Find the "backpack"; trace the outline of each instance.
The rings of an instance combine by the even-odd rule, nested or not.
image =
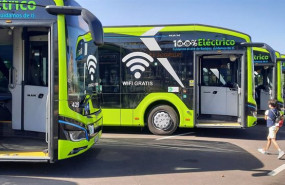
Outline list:
[[[283,114],[282,116],[278,110],[277,109],[277,113],[275,115],[274,111],[271,110],[272,113],[274,114],[275,118],[273,121],[274,121],[276,126],[281,127],[283,126],[284,119],[283,118]]]

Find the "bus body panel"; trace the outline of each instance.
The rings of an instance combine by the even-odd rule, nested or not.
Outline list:
[[[140,127],[145,126],[144,120],[147,113],[147,109],[152,105],[150,104],[159,104],[159,102],[168,102],[168,103],[173,105],[178,111],[180,120],[180,127],[187,128],[192,128],[194,127],[193,120],[193,111],[188,109],[185,105],[177,95],[170,93],[150,93],[143,99],[135,109],[109,109],[105,108],[103,112],[104,122],[105,125],[110,126],[133,126]]]
[[[179,125],[180,127],[189,128],[193,128],[194,126],[193,111],[188,109],[178,96],[172,93],[151,93],[146,96],[134,110],[134,118],[133,125],[136,126],[145,126],[145,117],[147,113],[147,109],[153,104],[162,104],[159,102],[166,102],[176,108],[178,112],[180,120],[180,124]]]
[[[134,115],[134,110],[132,109],[121,109],[120,120],[121,125],[128,126],[136,126],[133,123],[134,118],[133,113]]]
[[[104,109],[103,114],[105,124],[106,123],[111,126],[121,126],[121,109]],[[127,124],[126,122],[123,123]],[[128,116],[130,116],[129,114]]]

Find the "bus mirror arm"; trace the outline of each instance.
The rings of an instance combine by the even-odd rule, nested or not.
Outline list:
[[[48,5],[50,6],[46,6],[46,10],[49,14],[56,15],[62,14],[63,15],[73,15],[77,16],[81,15],[84,21],[88,24],[90,32],[91,32],[92,38],[94,42],[97,46],[103,45],[104,44],[103,39],[103,27],[101,23],[98,18],[94,15],[88,10],[80,7],[60,6]]]
[[[243,42],[239,44],[244,47],[258,47],[266,49],[268,52],[269,50],[270,56],[271,58],[274,63],[276,63],[276,58],[275,51],[272,47],[265,43],[251,42]]]

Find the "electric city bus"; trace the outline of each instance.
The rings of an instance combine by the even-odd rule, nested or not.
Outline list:
[[[282,67],[281,61],[277,60],[280,56],[279,52],[275,52],[275,58],[271,59],[270,54],[266,49],[262,48],[255,47],[253,48],[254,60],[254,69],[255,83],[256,87],[255,88],[256,96],[255,96],[257,104],[258,112],[258,117],[260,118],[264,118],[264,113],[268,108],[268,100],[271,99],[277,99],[279,108],[282,109],[283,107],[283,97],[281,69]]]
[[[100,104],[99,71],[97,64],[98,46],[103,44],[103,29],[100,21],[89,11],[81,7],[74,0],[32,0],[20,1],[0,1],[1,10],[0,17],[0,161],[20,161],[53,162],[78,155],[86,151],[98,141],[102,132],[102,116]]]
[[[249,35],[232,30],[204,25],[161,25],[157,26],[104,27],[104,46],[99,47],[100,74],[102,89],[102,107],[104,119],[103,126],[135,126],[142,127],[147,126],[153,134],[164,135],[172,134],[178,127],[185,128],[201,127],[226,128],[243,128],[250,127],[256,124],[256,104],[254,96],[254,83],[252,55],[252,47],[254,46]]]

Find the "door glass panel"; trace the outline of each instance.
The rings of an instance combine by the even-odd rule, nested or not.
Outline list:
[[[48,86],[48,42],[42,41],[33,41],[29,42],[29,55],[27,63],[28,63],[27,68],[27,78],[26,85],[43,86]]]
[[[221,59],[215,58],[208,58],[204,59],[203,58],[202,69],[202,73],[201,82],[203,86],[211,86],[224,87],[228,87],[232,88],[238,84],[240,87],[240,82],[238,72],[238,63],[240,62],[233,62],[228,59],[230,58],[219,58]]]
[[[9,81],[9,69],[11,68],[12,64],[13,52],[13,48],[12,43],[4,43],[2,44],[0,40],[0,93],[9,93],[8,85]]]

